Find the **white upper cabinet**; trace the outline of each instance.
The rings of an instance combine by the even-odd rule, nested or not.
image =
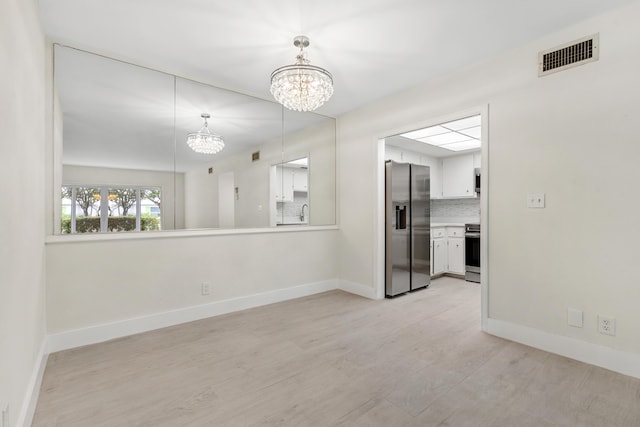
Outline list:
[[[442,193],[444,198],[465,197],[475,197],[475,187],[474,156],[472,154],[444,158],[442,167],[443,177],[443,189]]]
[[[308,192],[308,174],[307,169],[298,168],[293,170],[293,190],[297,192]]]
[[[474,168],[481,168],[481,153],[479,152],[473,154],[474,166]]]
[[[476,197],[475,188],[475,168],[480,168],[481,153],[477,151],[466,154],[449,157],[439,158],[407,150],[388,144],[385,148],[385,159],[406,163],[413,163],[428,166],[430,167],[430,199]]]
[[[294,198],[293,193],[294,189],[293,188],[294,184],[293,179],[294,176],[291,168],[286,168],[279,165],[276,169],[276,179],[275,196],[277,202],[292,202]]]
[[[442,198],[442,160],[434,157],[398,148],[398,147],[387,145],[385,148],[385,160],[391,160],[403,163],[413,163],[430,167],[430,198]]]
[[[442,161],[436,158],[424,155],[421,155],[419,164],[429,166],[430,170],[430,198],[442,198]]]

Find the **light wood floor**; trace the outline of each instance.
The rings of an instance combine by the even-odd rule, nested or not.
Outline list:
[[[420,426],[640,426],[640,380],[618,374],[484,334],[479,331],[479,285],[450,278],[433,280],[431,288],[391,300],[373,301],[337,291],[285,302],[53,354],[49,357],[33,426],[96,427],[111,426]]]

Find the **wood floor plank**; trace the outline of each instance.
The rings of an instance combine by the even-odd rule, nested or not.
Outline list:
[[[445,277],[433,281],[430,288],[389,300],[373,301],[339,291],[334,291],[175,326],[50,355],[33,423],[34,427],[194,426],[508,426],[640,426],[640,380],[615,373],[484,334],[480,330],[480,287],[476,284]]]

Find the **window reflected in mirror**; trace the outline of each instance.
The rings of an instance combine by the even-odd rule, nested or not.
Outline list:
[[[161,230],[161,188],[123,187],[99,186],[82,186],[68,185],[62,187],[61,196],[61,234],[112,232],[139,231],[156,231]]]
[[[54,45],[55,123],[54,190],[62,197],[54,197],[55,231],[62,234],[218,228],[264,228],[286,223],[313,225],[335,225],[335,119],[318,114],[293,112],[274,102],[219,88],[69,47]],[[193,135],[203,129],[206,121],[206,130],[224,139],[224,147],[213,155],[193,150]],[[284,193],[282,183],[291,182],[291,192]],[[306,158],[307,165],[293,163]],[[281,182],[276,192],[275,180]],[[313,173],[310,168],[311,158],[314,164]]]

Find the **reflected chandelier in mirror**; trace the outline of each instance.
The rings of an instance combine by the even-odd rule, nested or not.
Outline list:
[[[223,89],[65,46],[54,45],[55,120],[54,139],[54,221],[56,233],[104,232],[217,228],[255,228],[272,227],[284,222],[284,210],[278,208],[271,174],[272,166],[305,157],[309,159],[308,188],[307,225],[335,225],[335,119],[314,113],[291,112],[274,102]],[[188,136],[203,127],[203,114],[213,115],[215,135],[224,135],[224,149],[213,156],[195,152],[187,143]],[[261,152],[255,160],[251,154]],[[126,225],[109,227],[119,222]],[[80,219],[86,216],[98,219]]]

